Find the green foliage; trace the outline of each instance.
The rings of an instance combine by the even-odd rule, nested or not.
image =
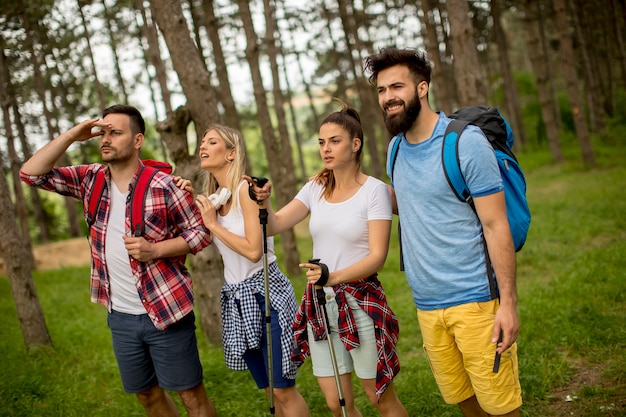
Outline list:
[[[551,165],[547,151],[525,152],[520,157],[528,179],[528,196],[533,217],[527,244],[518,255],[519,309],[522,327],[519,339],[520,374],[524,399],[523,416],[623,416],[626,409],[626,320],[626,258],[626,200],[622,188],[626,170],[625,144],[613,144],[610,133],[597,139],[598,168],[589,171],[574,159],[562,165]],[[7,280],[0,277],[0,371],[0,408],[3,416],[37,415],[42,416],[143,416],[143,410],[134,397],[123,393],[106,325],[106,309],[89,303],[89,272],[87,268],[35,273],[35,281],[54,345],[54,349],[25,350]],[[398,348],[403,369],[395,381],[396,391],[411,416],[462,416],[457,408],[443,403],[424,356],[411,293],[402,273],[398,271],[399,259],[395,227],[385,268],[380,275],[390,303],[399,318],[401,330]],[[199,341],[207,389],[221,416],[268,416],[268,403],[247,372],[237,372],[226,369],[220,347],[210,346],[200,334]],[[312,416],[329,415],[308,360],[300,371],[298,386],[310,407]],[[377,416],[355,379],[357,402],[364,416]],[[303,257],[312,252],[310,239],[300,229],[299,246]],[[301,275],[292,277],[296,294],[302,294],[305,279]],[[280,241],[276,240],[277,256],[282,259]],[[566,394],[576,400],[565,402]]]

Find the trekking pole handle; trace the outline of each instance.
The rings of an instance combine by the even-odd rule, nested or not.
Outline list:
[[[257,187],[263,187],[268,181],[268,179],[264,177],[257,177],[251,176],[250,178]],[[256,195],[251,187],[248,189],[249,193],[249,197],[258,204],[259,204],[260,206],[261,202],[256,196]]]

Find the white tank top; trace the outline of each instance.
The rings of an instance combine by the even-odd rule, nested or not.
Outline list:
[[[244,280],[263,268],[263,257],[256,263],[250,262],[247,258],[232,250],[216,237],[214,237],[214,242],[217,246],[223,260],[224,266],[224,277],[226,282],[230,284],[236,284]],[[241,237],[245,236],[244,221],[242,210],[238,198],[236,208],[233,204],[225,216],[218,215],[217,218],[219,224],[232,233]],[[268,265],[276,261],[276,257],[274,253],[274,241],[273,237],[267,237],[267,252]],[[243,182],[241,182],[236,192],[238,196]],[[257,227],[261,227],[260,221]]]

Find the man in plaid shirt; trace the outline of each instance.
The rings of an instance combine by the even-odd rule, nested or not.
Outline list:
[[[92,262],[91,285],[91,301],[107,306],[108,320],[118,365],[125,390],[136,395],[149,415],[179,415],[176,406],[165,390],[172,390],[178,393],[190,416],[216,416],[216,411],[204,388],[202,368],[196,344],[191,275],[185,266],[186,253],[195,254],[210,244],[210,237],[191,194],[181,189],[182,182],[159,171],[151,180],[145,198],[144,216],[145,230],[143,236],[132,236],[130,232],[130,192],[136,185],[142,163],[139,154],[144,140],[145,124],[140,112],[132,106],[114,105],[104,110],[103,117],[84,121],[51,141],[31,157],[21,168],[21,179],[29,185],[82,200],[86,215],[97,172],[104,171],[106,181],[94,222],[90,229]],[[89,140],[99,136],[102,161],[106,163],[63,167],[53,166],[72,144]]]

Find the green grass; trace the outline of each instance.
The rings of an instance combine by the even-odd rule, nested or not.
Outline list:
[[[623,146],[617,148],[597,147],[599,168],[588,170],[577,162],[546,166],[547,154],[522,155],[521,162],[527,174],[528,192],[533,218],[527,244],[518,255],[519,310],[522,324],[519,340],[520,372],[524,401],[523,416],[622,416],[626,414],[626,196],[626,153]],[[34,277],[54,347],[26,352],[7,279],[0,277],[0,416],[143,416],[143,410],[134,397],[123,392],[111,346],[105,308],[89,303],[89,272],[87,267],[35,273]],[[385,269],[380,276],[401,325],[399,348],[402,370],[395,382],[397,393],[411,416],[461,416],[457,408],[443,404],[423,353],[412,298],[403,274],[398,271],[399,259],[395,234]],[[199,343],[207,390],[221,416],[268,416],[268,403],[247,372],[230,371],[225,367],[221,349],[208,345],[201,335]],[[314,416],[329,415],[308,362],[301,368],[298,384]],[[358,386],[358,404],[364,416],[377,415]],[[301,276],[292,278],[298,295],[302,292],[305,280]],[[303,258],[310,252],[310,242],[302,239],[300,246]],[[571,402],[564,401],[566,395],[577,398]]]

